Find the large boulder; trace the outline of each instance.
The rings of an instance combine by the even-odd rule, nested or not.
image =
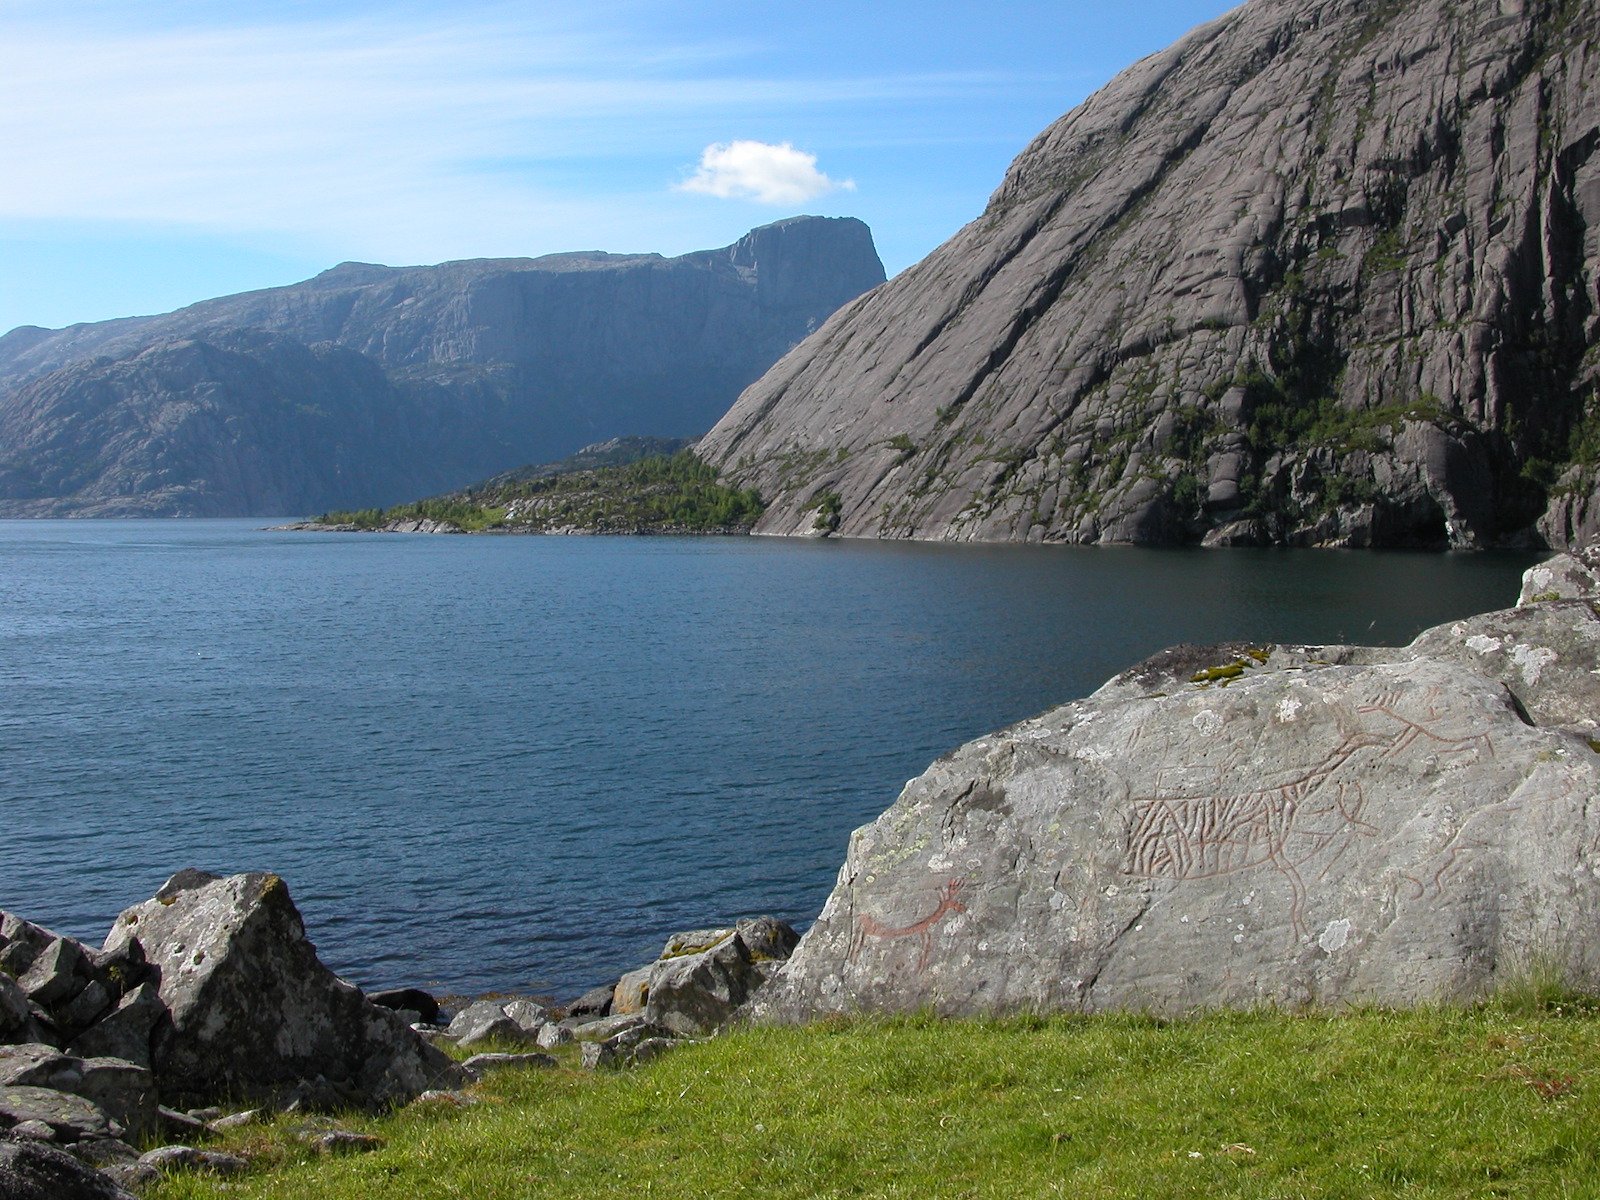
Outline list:
[[[122,912],[105,944],[108,955],[138,941],[145,958],[159,970],[159,998],[169,1014],[154,1031],[151,1061],[165,1102],[204,1102],[220,1098],[300,1099],[315,1105],[375,1106],[406,1101],[432,1087],[458,1084],[461,1075],[445,1056],[425,1042],[390,1010],[369,1003],[357,988],[335,977],[318,959],[284,881],[274,874],[254,873],[221,878],[193,870],[174,875],[153,899]]]
[[[1600,621],[1586,599],[1543,601],[1426,631],[1410,648],[1272,647],[1179,648],[1121,675],[1092,696],[963,746],[909,783],[891,809],[854,835],[835,890],[793,957],[755,1005],[760,1019],[784,1021],[857,1011],[1184,1010],[1208,1006],[1390,1004],[1481,996],[1520,972],[1558,968],[1577,986],[1600,986],[1600,769],[1592,733],[1600,707]]]

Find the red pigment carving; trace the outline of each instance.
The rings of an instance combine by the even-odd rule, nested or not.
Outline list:
[[[1296,936],[1307,936],[1302,914],[1308,894],[1298,868],[1330,845],[1356,831],[1369,836],[1377,831],[1359,817],[1365,798],[1358,784],[1337,783],[1325,790],[1331,776],[1362,748],[1385,744],[1382,738],[1363,732],[1347,736],[1319,765],[1280,785],[1228,795],[1201,795],[1140,798],[1133,803],[1122,869],[1129,876],[1180,881],[1228,875],[1271,864],[1291,884],[1291,923]]]
[[[967,912],[966,906],[958,898],[965,887],[965,880],[960,877],[950,878],[940,892],[937,906],[928,914],[914,923],[904,926],[889,926],[865,913],[856,914],[848,960],[855,962],[866,938],[893,941],[914,937],[920,938],[921,949],[916,968],[919,973],[925,968],[931,955],[933,929],[949,914]]]

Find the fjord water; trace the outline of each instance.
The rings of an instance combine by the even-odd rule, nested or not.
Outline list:
[[[653,956],[668,933],[760,911],[808,922],[831,888],[852,828],[875,817],[932,758],[979,734],[1091,691],[1113,673],[1174,642],[1225,640],[1402,643],[1429,624],[1512,603],[1529,556],[991,547],[721,539],[370,536],[260,531],[260,521],[0,522],[0,907],[98,944],[119,908],[147,897],[177,868],[270,869],[286,877],[325,962],[364,987],[421,983],[454,993],[512,990],[566,995]]]

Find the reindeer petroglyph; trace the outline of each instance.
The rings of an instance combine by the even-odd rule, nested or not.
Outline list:
[[[1397,691],[1378,695],[1370,703],[1357,707],[1358,714],[1379,714],[1398,724],[1402,728],[1383,752],[1384,757],[1394,757],[1404,752],[1420,739],[1425,739],[1442,749],[1443,753],[1466,753],[1479,750],[1487,757],[1494,757],[1493,743],[1487,731],[1456,738],[1447,737],[1427,727],[1424,721],[1413,720],[1395,711],[1402,697]],[[1439,697],[1439,689],[1433,686],[1424,693],[1426,720],[1436,720],[1439,714],[1435,703]]]
[[[965,880],[959,876],[948,880],[940,892],[937,906],[923,918],[904,926],[891,926],[865,913],[856,913],[848,958],[852,963],[856,960],[867,938],[878,940],[895,941],[915,937],[920,939],[920,952],[916,967],[918,973],[925,968],[931,956],[933,929],[950,914],[967,912],[966,907],[959,898],[965,887]]]
[[[1377,831],[1359,817],[1365,800],[1359,784],[1331,780],[1334,774],[1361,749],[1386,744],[1380,736],[1363,731],[1351,733],[1315,766],[1282,782],[1233,793],[1165,795],[1137,798],[1132,804],[1122,872],[1135,877],[1181,881],[1216,877],[1270,865],[1286,878],[1292,890],[1291,924],[1296,937],[1309,934],[1302,917],[1307,893],[1299,868],[1325,849],[1357,832],[1368,835]]]
[[[1399,713],[1403,693],[1386,693],[1356,708],[1357,715],[1379,715],[1399,729],[1352,728],[1343,712],[1334,713],[1344,738],[1311,767],[1235,792],[1221,786],[1167,788],[1158,780],[1156,794],[1134,798],[1130,806],[1122,872],[1133,877],[1182,881],[1219,877],[1270,865],[1284,877],[1291,889],[1290,922],[1295,939],[1310,935],[1303,916],[1308,892],[1300,869],[1331,850],[1318,875],[1323,878],[1356,836],[1373,836],[1378,830],[1360,817],[1365,801],[1359,781],[1336,777],[1363,750],[1375,750],[1380,758],[1397,758],[1422,739],[1451,753],[1479,752],[1492,757],[1494,748],[1486,732],[1451,738],[1428,726],[1439,717],[1437,688],[1421,695],[1424,716],[1417,720]],[[1229,759],[1228,775],[1239,769],[1237,750]]]

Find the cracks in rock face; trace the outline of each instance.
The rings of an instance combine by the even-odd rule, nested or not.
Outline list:
[[[1036,236],[1055,218],[1071,197],[1070,190],[1057,195],[1041,214],[1018,233],[1012,246],[987,266],[963,288],[953,305],[923,336],[909,354],[897,375],[904,372],[964,314],[1000,273],[1016,259],[1033,241]],[[957,410],[962,402],[957,400],[952,407]]]
[[[1123,938],[1141,922],[1154,904],[1156,897],[1152,890],[1141,894],[1141,902],[1136,912],[1122,924],[1122,928],[1102,945],[1092,971],[1083,980],[1080,987],[1082,1008],[1090,1009],[1090,996],[1100,977],[1114,956],[1116,950]]]
[[[1170,174],[1172,170],[1199,146],[1211,128],[1214,115],[1195,126],[1179,144],[1170,149],[1152,175],[1128,193],[1121,204],[1104,218],[1090,236],[1083,240],[1079,249],[1050,271],[1030,299],[1017,313],[999,344],[989,353],[984,362],[952,399],[952,405],[957,408],[964,406],[987,380],[1007,361],[1023,338],[1055,304],[1082,261],[1101,239],[1117,230]]]

